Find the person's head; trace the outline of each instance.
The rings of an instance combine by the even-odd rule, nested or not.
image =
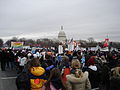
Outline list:
[[[51,52],[47,52],[47,54],[51,56],[53,53]]]
[[[39,59],[32,58],[30,61],[29,60],[25,66],[25,69],[29,71],[30,73],[31,68],[34,67],[39,67],[40,65]]]
[[[51,56],[47,54],[46,53],[45,58],[46,60],[50,60]]]
[[[33,58],[30,62],[30,66],[33,67],[39,67],[40,66],[40,62],[39,59],[35,58]]]
[[[69,62],[69,57],[67,56],[63,56],[62,59],[63,62]]]
[[[115,69],[113,73],[115,76],[120,76],[120,67],[115,67]]]
[[[81,66],[80,61],[77,59],[73,59],[71,65],[72,68],[79,69]]]
[[[69,57],[67,56],[63,56],[62,58],[62,62],[61,60],[60,64],[66,66],[64,67],[69,68]]]
[[[62,88],[62,90],[65,90],[65,87],[61,80],[61,74],[59,69],[58,68],[54,68],[50,71],[50,75],[48,79],[48,80],[45,85],[46,87],[46,89],[44,90],[49,90],[50,86],[50,82],[52,82],[53,86],[57,89],[55,90],[60,90],[58,89]]]
[[[93,55],[87,62],[88,66],[93,65],[95,65],[95,57]]]
[[[37,54],[33,54],[33,58],[36,59],[38,58]]]
[[[52,79],[53,78],[57,78],[58,77],[59,78],[61,74],[60,75],[60,70],[57,68],[53,68],[50,72],[50,78]]]

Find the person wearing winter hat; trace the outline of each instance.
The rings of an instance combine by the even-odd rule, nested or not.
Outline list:
[[[38,58],[37,54],[33,54],[33,58]]]
[[[36,52],[37,57],[39,58],[40,57],[40,53],[38,52]]]
[[[95,63],[95,57],[91,57],[87,62],[87,64],[88,66],[96,64]]]
[[[28,61],[31,60],[32,56],[33,55],[29,52],[27,55]]]
[[[33,55],[30,53],[28,53],[27,56],[30,57]]]
[[[100,79],[99,70],[95,64],[95,57],[92,57],[88,60],[87,65],[88,63],[88,68],[85,70],[89,72],[89,79],[91,84],[91,88],[94,90],[98,90],[99,88]]]

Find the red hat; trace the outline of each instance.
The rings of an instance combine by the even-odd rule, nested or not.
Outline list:
[[[95,63],[95,58],[90,58],[87,63],[89,66],[92,65],[96,64]]]

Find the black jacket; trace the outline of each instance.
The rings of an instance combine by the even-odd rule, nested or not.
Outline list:
[[[91,85],[92,90],[94,88],[98,88],[99,87],[100,79],[99,71],[95,71],[89,68],[87,68],[87,70],[89,73],[89,78]]]
[[[110,83],[110,90],[120,90],[120,76],[113,76],[112,78],[111,76]]]

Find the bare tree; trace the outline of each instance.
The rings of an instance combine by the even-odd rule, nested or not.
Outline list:
[[[0,39],[0,47],[4,46],[3,45],[3,41],[4,40]]]
[[[94,42],[94,38],[93,37],[89,37],[88,40],[89,44],[90,43]]]

